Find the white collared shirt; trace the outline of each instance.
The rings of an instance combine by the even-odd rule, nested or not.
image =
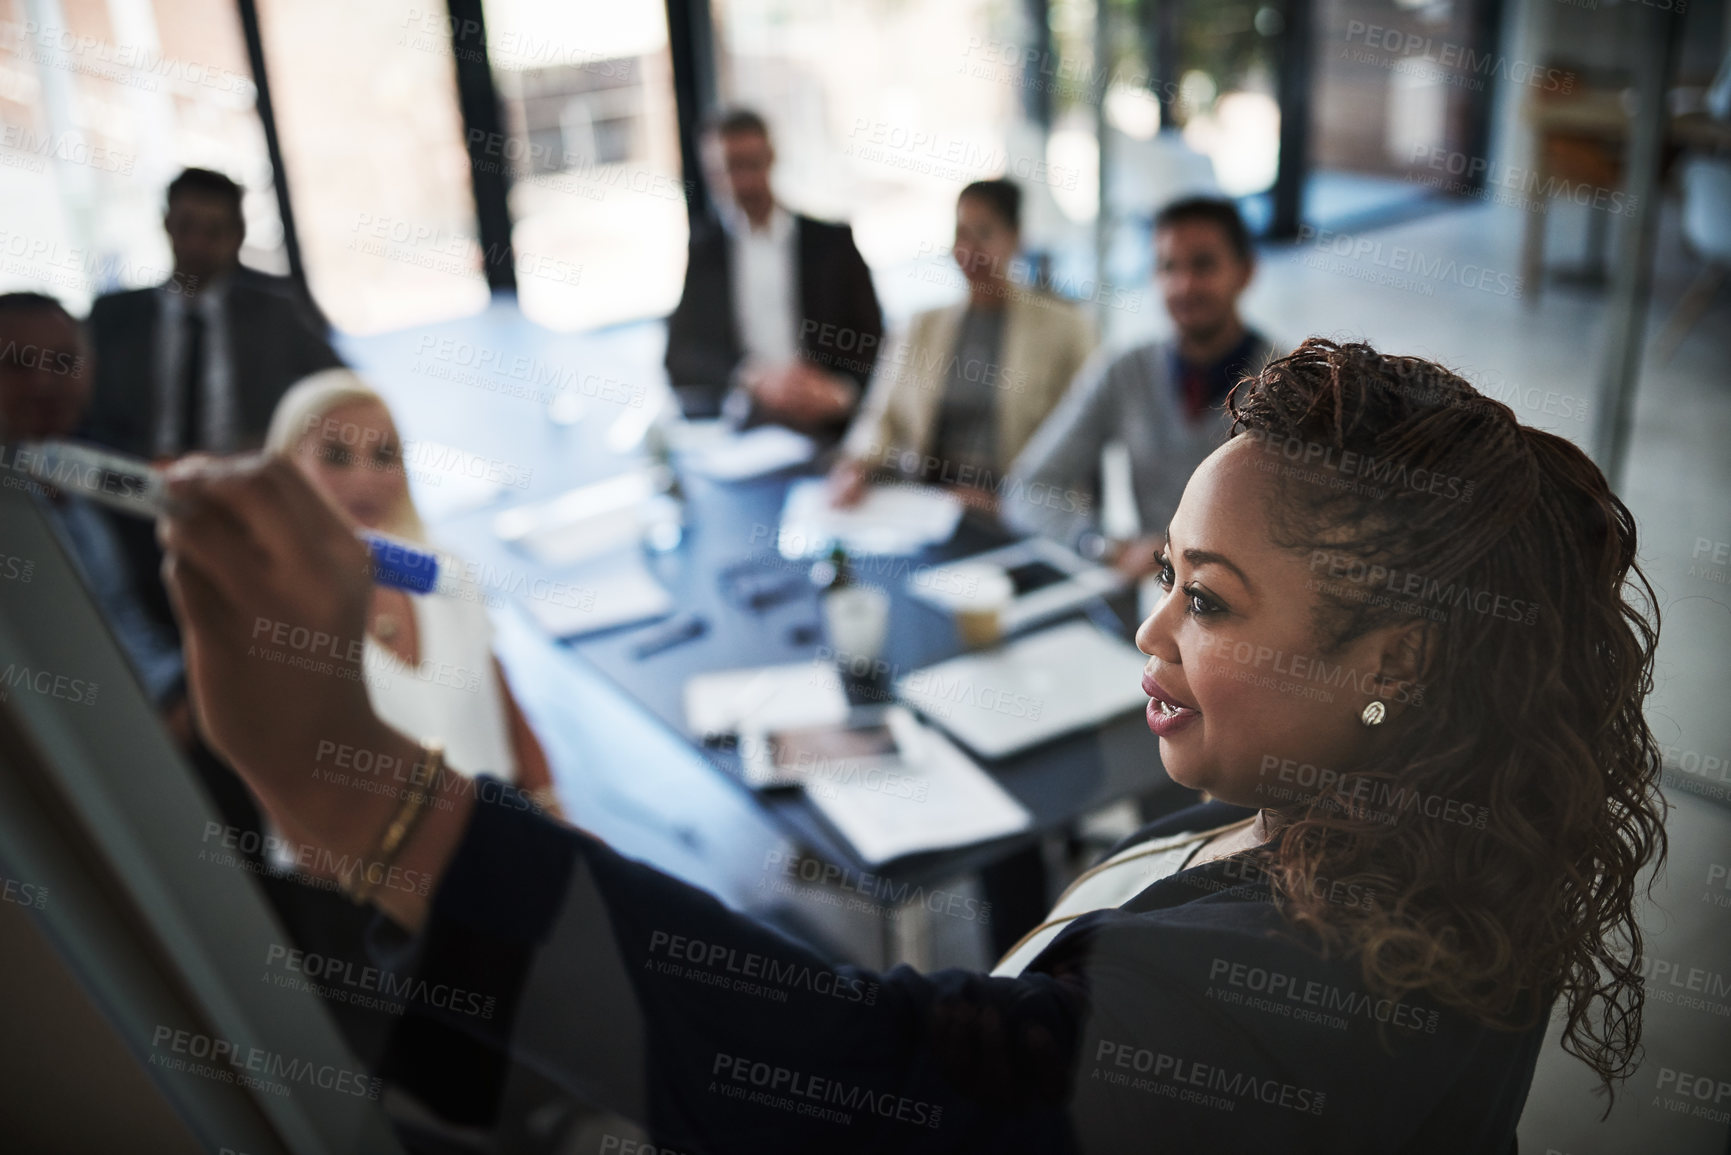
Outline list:
[[[155,378],[155,421],[152,438],[153,456],[174,456],[197,449],[221,453],[236,449],[236,407],[227,312],[228,279],[214,280],[195,296],[189,296],[164,285],[156,290],[158,302]],[[198,309],[205,325],[203,370],[200,383],[201,393],[199,444],[182,446],[180,435],[184,402],[182,387],[187,350],[185,320],[189,309]]]
[[[794,216],[776,204],[764,229],[753,229],[738,209],[723,210],[721,217],[732,247],[730,264],[735,318],[747,360],[765,364],[783,364],[797,357],[799,314]]]

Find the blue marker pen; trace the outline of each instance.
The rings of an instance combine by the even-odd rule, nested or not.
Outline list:
[[[376,584],[416,594],[455,595],[460,588],[459,567],[449,556],[372,531],[357,531],[357,536],[369,544],[373,566],[373,577]]]
[[[18,444],[14,449],[12,465],[43,482],[77,494],[106,507],[135,516],[154,518],[166,509],[166,486],[161,472],[142,459],[78,443],[56,440]],[[356,533],[370,548],[375,583],[414,594],[455,594],[461,587],[459,568],[449,556],[368,529]]]

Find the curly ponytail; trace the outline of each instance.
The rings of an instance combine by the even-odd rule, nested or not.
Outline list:
[[[1665,854],[1659,747],[1644,718],[1659,623],[1653,591],[1636,563],[1635,521],[1594,464],[1568,440],[1520,424],[1510,409],[1434,363],[1313,338],[1238,386],[1229,402],[1235,425],[1275,453],[1315,445],[1362,463],[1384,488],[1287,480],[1276,488],[1274,523],[1285,548],[1343,555],[1365,570],[1419,574],[1426,605],[1363,596],[1349,584],[1324,591],[1316,627],[1326,649],[1339,647],[1373,629],[1414,620],[1427,621],[1425,706],[1402,714],[1388,747],[1351,771],[1350,781],[1280,808],[1285,826],[1260,854],[1294,922],[1312,928],[1325,944],[1359,953],[1368,985],[1390,997],[1420,991],[1498,1028],[1530,1027],[1554,996],[1561,1004],[1564,1048],[1594,1068],[1607,1090],[1637,1063],[1644,993],[1639,971],[1643,946],[1634,908],[1639,871]],[[1435,795],[1474,808],[1482,825],[1380,820],[1364,804],[1367,781],[1385,798]],[[1366,909],[1326,908],[1315,884],[1319,878],[1360,882],[1388,898]]]

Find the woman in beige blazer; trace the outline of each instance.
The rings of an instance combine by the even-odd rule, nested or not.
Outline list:
[[[968,284],[967,301],[920,313],[878,361],[859,414],[843,443],[841,460],[832,473],[832,491],[838,505],[857,501],[874,475],[890,474],[949,487],[974,509],[996,511],[1000,487],[1013,460],[1061,398],[1094,346],[1092,327],[1079,307],[1026,285],[1027,277],[1013,275],[1019,240],[1020,189],[1006,179],[970,183],[958,197],[953,255]]]

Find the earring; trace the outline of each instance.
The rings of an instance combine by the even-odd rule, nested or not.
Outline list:
[[[1368,729],[1382,724],[1386,716],[1386,708],[1383,700],[1377,699],[1368,703],[1361,714],[1361,723]]]

